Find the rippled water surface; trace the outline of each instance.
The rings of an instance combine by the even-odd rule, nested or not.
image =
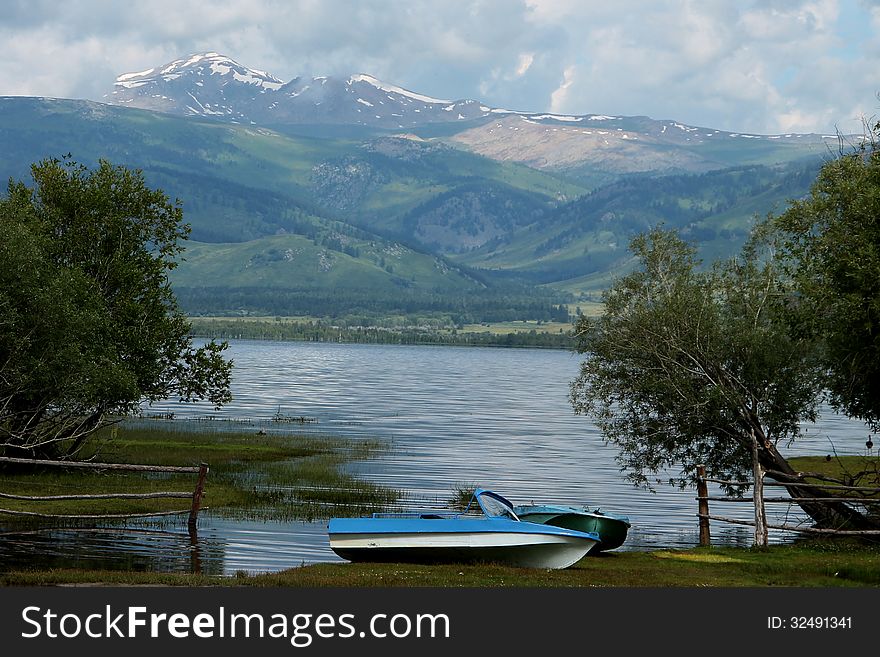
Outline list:
[[[386,439],[393,445],[388,456],[351,466],[361,477],[399,490],[424,503],[446,500],[457,484],[475,484],[495,490],[516,502],[540,502],[595,506],[629,516],[633,524],[623,550],[694,546],[698,541],[695,493],[658,486],[654,494],[625,482],[614,460],[615,448],[605,445],[590,419],[574,415],[568,400],[569,383],[576,377],[581,356],[558,350],[362,345],[323,343],[233,341],[228,354],[235,360],[232,404],[218,412],[204,405],[156,404],[147,413],[172,413],[179,419],[216,418],[218,427],[233,419],[270,423],[273,414],[315,419],[290,431]],[[33,562],[34,554],[44,554],[46,563],[185,572],[193,570],[218,574],[272,571],[314,562],[339,560],[328,547],[325,522],[267,523],[223,520],[205,513],[194,541],[180,527],[78,530],[56,529],[19,531],[9,527],[0,536],[0,558],[7,567]],[[865,426],[828,413],[794,449],[783,449],[784,454],[831,452],[833,443],[839,454],[864,452]],[[751,544],[751,528],[713,524],[713,543]],[[718,514],[749,519],[751,506],[726,504]],[[791,540],[791,536],[775,534],[771,540]],[[778,514],[790,511],[775,505]]]

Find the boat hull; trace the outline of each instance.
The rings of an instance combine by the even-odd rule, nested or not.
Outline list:
[[[599,543],[591,550],[593,554],[617,548],[623,544],[627,536],[630,524],[627,518],[604,513],[600,511],[589,511],[566,507],[531,506],[517,506],[515,511],[520,519],[524,521],[561,527],[584,532],[593,532],[599,535]]]
[[[464,563],[493,562],[519,567],[557,569],[569,567],[585,556],[598,542],[597,535],[560,528],[538,525],[532,523],[495,520],[438,519],[410,522],[372,518],[368,519],[332,519],[329,528],[330,547],[338,556],[350,561],[421,563]]]

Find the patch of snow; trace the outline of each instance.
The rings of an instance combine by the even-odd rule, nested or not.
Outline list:
[[[579,117],[567,115],[544,114],[539,115],[529,117],[536,120],[549,119],[560,121],[575,122],[583,121],[585,117]]]
[[[310,85],[307,85],[304,87],[299,91],[292,91],[287,94],[289,97],[293,98],[297,97],[302,94],[310,88]]]
[[[212,61],[210,67],[212,73],[217,73],[221,75],[226,75],[231,72],[235,80],[241,82],[275,90],[281,87],[283,83],[277,80],[270,78],[265,78],[255,74],[257,72],[244,68],[245,73],[243,74],[233,69],[230,61]]]
[[[123,82],[132,78],[148,76],[150,74],[156,69],[152,68],[141,72],[129,73],[120,75],[116,78],[116,82]]]
[[[619,117],[604,115],[592,115],[588,117],[588,120],[593,121],[615,120]]]
[[[360,103],[369,107],[375,106],[371,103],[363,99],[359,98],[357,98],[357,102]]]
[[[384,91],[394,93],[426,103],[431,104],[437,104],[448,103],[452,101],[439,99],[412,92],[397,86],[385,83],[371,76],[362,74],[352,76],[349,80],[350,83],[355,82],[364,82]]]
[[[498,108],[490,110],[491,113],[504,114],[513,114],[517,115],[526,116],[530,114],[529,112],[509,110],[507,109]]]

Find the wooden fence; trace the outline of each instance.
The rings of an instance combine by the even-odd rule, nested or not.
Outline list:
[[[169,498],[190,499],[191,503],[188,509],[184,510],[126,514],[82,514],[64,515],[12,510],[0,508],[0,514],[34,518],[91,520],[165,516],[189,514],[188,526],[191,532],[195,532],[209,467],[205,462],[197,466],[167,466],[40,460],[6,457],[0,457],[0,463],[21,464],[56,467],[137,472],[172,473],[192,473],[198,475],[195,488],[192,492],[168,491],[161,491],[145,493],[113,493],[29,496],[8,494],[0,492],[0,499],[22,500],[38,502],[43,501],[115,499],[152,499]]]
[[[765,475],[783,474],[756,468],[755,481],[730,481],[707,478],[704,465],[697,467],[697,493],[699,525],[699,542],[701,546],[711,545],[710,528],[710,520],[755,527],[755,545],[767,545],[768,529],[831,535],[880,536],[880,530],[848,530],[828,528],[818,528],[785,523],[781,524],[771,524],[767,522],[764,505],[768,503],[785,503],[791,505],[803,501],[829,501],[855,503],[867,506],[880,504],[880,498],[832,496],[830,492],[828,497],[764,497],[763,486],[806,487],[845,492],[880,493],[880,487],[863,487],[800,482],[763,481]],[[709,501],[731,503],[753,503],[755,508],[755,521],[749,521],[709,514]],[[735,498],[724,496],[710,496],[708,492],[708,483],[736,486],[752,486],[754,493],[752,497]]]

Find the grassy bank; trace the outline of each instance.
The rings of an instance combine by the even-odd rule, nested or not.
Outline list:
[[[301,587],[720,587],[880,587],[880,545],[853,541],[821,540],[798,545],[772,546],[768,548],[699,548],[679,551],[615,552],[585,558],[570,568],[563,570],[522,569],[491,565],[428,565],[328,563],[302,567],[273,574],[224,578],[189,575],[64,570],[0,574],[0,585],[81,585],[94,583],[131,585]]]
[[[182,430],[161,422],[131,426],[122,425],[103,431],[82,457],[98,462],[185,466],[208,463],[210,467],[204,504],[217,514],[240,518],[263,519],[308,519],[325,516],[332,505],[344,505],[350,513],[371,512],[395,501],[397,493],[362,481],[341,471],[345,462],[369,459],[382,452],[386,446],[377,441],[256,431]],[[193,491],[196,475],[140,473],[105,471],[96,472],[61,468],[7,466],[2,472],[1,492],[23,496],[113,493],[143,493],[161,491]],[[14,511],[28,511],[48,514],[147,513],[190,508],[186,499],[30,501],[3,499],[2,507]]]
[[[798,471],[807,472],[838,479],[846,485],[862,487],[880,487],[880,457],[863,455],[836,456],[831,454],[823,456],[806,456],[789,459],[790,464]],[[816,483],[822,483],[820,479],[807,477],[806,481]],[[880,494],[876,493],[867,497],[880,497]]]

